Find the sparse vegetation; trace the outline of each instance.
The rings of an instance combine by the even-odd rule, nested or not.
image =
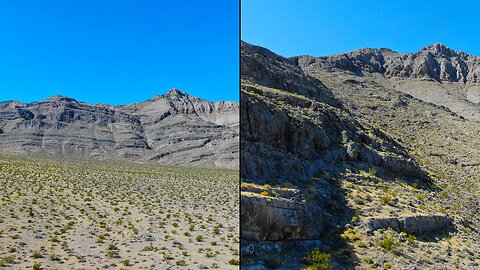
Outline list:
[[[165,260],[157,267],[186,266],[201,262],[210,266],[216,263],[220,269],[233,269],[229,261],[240,254],[231,252],[238,246],[238,238],[229,235],[238,235],[238,199],[231,194],[238,194],[238,172],[220,169],[169,167],[155,165],[90,161],[78,162],[0,154],[0,233],[3,239],[0,243],[0,250],[8,252],[8,256],[0,257],[0,267],[8,268],[12,265],[20,269],[35,269],[48,268],[47,263],[54,264],[61,261],[65,265],[74,265],[78,268],[89,269],[109,261],[125,268],[133,267],[140,269],[150,266],[148,258],[157,258],[159,253]],[[209,256],[197,253],[199,241],[209,243]],[[176,241],[181,244],[172,246],[164,244]],[[232,231],[223,229],[223,225],[231,227]],[[36,242],[34,250],[29,246]],[[23,260],[12,260],[17,257]]]

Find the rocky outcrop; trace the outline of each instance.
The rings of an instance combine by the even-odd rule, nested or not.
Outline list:
[[[464,52],[451,49],[444,45],[437,43],[426,47],[417,52],[406,54],[401,54],[388,49],[362,49],[343,54],[318,57],[305,56],[293,57],[291,60],[300,66],[302,70],[311,75],[339,70],[356,75],[360,78],[372,76],[376,79],[377,83],[390,85],[397,90],[413,96],[423,101],[445,107],[458,114],[468,119],[480,122],[480,110],[477,105],[480,101],[480,57],[471,55]],[[386,80],[379,80],[378,74]]]
[[[271,197],[263,196],[253,193],[243,193],[241,197],[241,223],[242,227],[241,234],[242,239],[250,241],[270,241],[318,239],[325,226],[319,218],[318,214],[322,212],[321,209],[316,209],[299,202],[279,197]]]
[[[460,82],[466,84],[478,83],[478,77],[480,69],[480,57],[473,56],[463,52],[453,50],[442,44],[437,43],[426,47],[415,53],[403,54],[398,53],[389,49],[362,49],[343,54],[319,57],[302,56],[291,59],[303,68],[318,65],[329,68],[336,68],[350,71],[355,73],[370,72],[381,73],[388,77],[426,78],[438,81]]]
[[[76,158],[113,159],[121,159],[169,164],[180,164],[200,166],[238,168],[238,122],[239,108],[236,102],[211,102],[191,96],[176,89],[173,89],[164,95],[155,97],[147,101],[124,106],[113,106],[102,104],[87,104],[68,97],[56,96],[42,101],[25,104],[14,101],[9,101],[0,103],[0,142],[0,151],[24,152]]]
[[[306,74],[292,61],[277,55],[265,49],[242,42],[241,67],[242,80],[241,93],[241,140],[242,148],[241,159],[243,165],[241,169],[242,177],[260,182],[268,182],[268,179],[285,179],[296,182],[309,177],[320,167],[330,163],[349,161],[362,163],[375,166],[394,174],[405,175],[422,178],[424,174],[409,158],[407,154],[397,143],[377,129],[368,129],[358,123],[354,117],[334,98],[330,90],[318,80]]]
[[[451,229],[453,224],[453,219],[446,216],[438,215],[433,215],[429,216],[410,216],[395,218],[372,218],[366,221],[366,225],[370,231],[374,231],[380,229],[384,229],[391,228],[395,231],[400,232],[405,232],[409,234],[413,234],[419,236],[431,234],[436,234],[440,232],[445,232]]]

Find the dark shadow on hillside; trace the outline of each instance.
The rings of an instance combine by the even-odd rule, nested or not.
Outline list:
[[[326,227],[317,238],[300,240],[288,239],[289,235],[285,235],[286,239],[279,241],[250,242],[243,239],[241,243],[242,249],[241,255],[242,269],[254,269],[261,266],[271,269],[297,269],[301,266],[306,266],[307,262],[305,259],[309,252],[317,248],[323,253],[327,253],[331,255],[331,265],[332,269],[354,269],[359,259],[355,254],[353,246],[340,236],[344,231],[347,224],[351,222],[353,216],[355,216],[355,210],[348,207],[346,195],[340,186],[340,181],[328,174],[321,178],[313,177],[308,180],[301,183],[295,183],[305,196],[307,211],[312,211],[306,215],[319,219]],[[247,188],[246,191],[258,193],[260,191],[253,188]],[[321,205],[322,212],[318,211],[318,205]]]

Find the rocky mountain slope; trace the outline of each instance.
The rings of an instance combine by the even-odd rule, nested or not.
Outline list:
[[[480,121],[480,107],[475,105],[480,102],[480,57],[470,55],[464,52],[451,49],[442,44],[437,43],[426,47],[415,53],[400,54],[388,49],[362,49],[343,54],[320,57],[303,56],[292,59],[306,70],[314,73],[315,69],[328,70],[344,70],[361,77],[367,74],[377,74],[386,79],[392,87],[399,91],[409,94],[421,100],[443,106],[464,117],[476,121]]]
[[[242,261],[244,269],[295,269],[315,265],[307,254],[316,248],[328,262],[332,269],[441,269],[446,265],[461,269],[474,269],[480,263],[478,237],[478,164],[480,126],[474,116],[476,106],[466,89],[475,89],[475,58],[439,45],[432,45],[417,53],[402,55],[387,49],[365,49],[342,55],[319,57],[304,56],[287,59],[263,48],[242,43],[241,60],[241,174],[242,178],[241,215]]]
[[[26,104],[15,101],[0,102],[0,151],[21,152],[88,159],[123,159],[136,161],[199,166],[238,168],[239,136],[238,126],[239,118],[239,105],[233,102],[211,102],[192,96],[173,88],[167,93],[142,102],[129,105],[113,106],[102,104],[87,104],[68,97],[56,96],[42,101]]]

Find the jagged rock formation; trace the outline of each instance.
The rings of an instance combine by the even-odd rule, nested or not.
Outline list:
[[[438,43],[426,47],[415,53],[400,54],[389,49],[362,49],[343,54],[319,57],[303,56],[292,58],[303,70],[314,74],[316,69],[329,70],[342,70],[359,75],[380,74],[393,86],[398,90],[409,94],[424,101],[444,106],[468,119],[480,121],[480,110],[477,105],[480,101],[480,86],[479,82],[480,68],[480,57],[470,55],[464,52],[451,49],[444,45]]]
[[[177,164],[236,168],[238,164],[238,104],[233,102],[211,102],[191,96],[176,89],[173,89],[164,95],[155,97],[147,101],[124,106],[113,106],[102,104],[87,104],[68,97],[56,96],[42,101],[25,104],[15,101],[0,102],[0,151],[23,152],[80,158],[111,159],[121,159],[168,164]]]

